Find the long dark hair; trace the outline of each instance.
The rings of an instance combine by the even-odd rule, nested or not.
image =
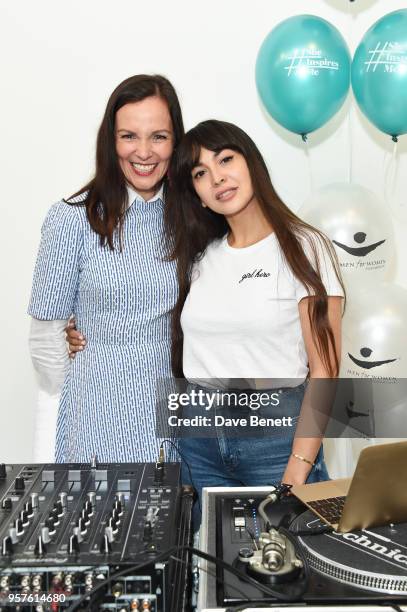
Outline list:
[[[116,228],[121,228],[127,201],[126,181],[119,164],[116,152],[115,131],[115,119],[117,111],[126,104],[141,101],[151,96],[159,96],[167,103],[172,123],[174,135],[174,148],[178,145],[184,133],[184,129],[180,105],[176,92],[169,80],[159,75],[147,75],[141,74],[130,77],[118,85],[109,98],[102,122],[98,131],[96,147],[96,166],[94,178],[66,201],[73,204],[85,205],[88,220],[93,230],[100,235],[102,245],[107,244],[113,250],[113,235]],[[83,198],[76,197],[82,195],[87,196]],[[164,187],[165,191],[167,187],[166,181]]]
[[[182,310],[190,288],[192,266],[203,256],[208,245],[214,240],[224,236],[229,228],[224,216],[203,207],[193,187],[191,173],[199,161],[201,147],[216,152],[226,149],[235,150],[244,156],[251,176],[254,193],[265,216],[273,228],[288,265],[297,279],[303,284],[313,299],[309,300],[308,311],[312,332],[319,354],[330,376],[336,376],[339,371],[339,360],[335,345],[333,332],[328,319],[328,308],[327,293],[321,278],[317,240],[321,241],[326,248],[341,286],[344,290],[336,254],[329,240],[320,232],[297,217],[280,199],[274,189],[265,163],[255,144],[245,132],[235,125],[223,121],[209,120],[201,123],[187,133],[173,156],[170,168],[171,188],[165,214],[167,233],[173,236],[170,245],[170,258],[176,260],[179,286],[179,296],[172,313],[172,363],[174,376],[183,377],[182,363],[183,335],[180,320]],[[304,252],[304,242],[308,245],[316,264],[315,269]]]

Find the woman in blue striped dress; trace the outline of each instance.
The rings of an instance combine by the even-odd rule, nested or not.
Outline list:
[[[163,233],[163,209],[167,185],[166,175],[172,151],[183,135],[183,122],[176,93],[167,79],[157,76],[137,75],[121,83],[111,95],[98,134],[96,152],[96,170],[94,178],[74,196],[53,205],[44,222],[40,247],[35,269],[29,313],[33,317],[30,338],[31,352],[43,392],[53,395],[59,392],[59,380],[62,384],[58,414],[55,455],[58,462],[88,462],[95,454],[100,461],[150,461],[156,459],[158,446],[155,430],[155,401],[157,380],[170,376],[170,330],[169,313],[178,296],[174,262],[165,261]],[[70,365],[66,357],[64,331],[67,321],[72,315],[87,340],[87,351],[79,352]]]

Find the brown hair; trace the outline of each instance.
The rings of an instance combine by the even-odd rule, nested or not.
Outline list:
[[[247,134],[235,125],[223,121],[209,120],[199,124],[187,133],[174,154],[170,168],[171,190],[165,212],[167,233],[172,236],[170,247],[170,258],[176,260],[179,286],[179,296],[172,313],[172,361],[174,376],[183,377],[182,364],[183,336],[180,320],[182,309],[190,288],[192,267],[204,254],[207,246],[214,240],[222,237],[230,230],[225,217],[203,207],[193,187],[191,173],[198,163],[202,147],[215,152],[225,149],[232,149],[242,154],[247,162],[255,195],[266,218],[273,228],[288,265],[297,279],[303,284],[314,300],[309,300],[308,311],[311,327],[320,356],[330,376],[337,376],[339,369],[339,361],[335,345],[333,332],[328,319],[328,308],[327,293],[321,278],[318,254],[318,240],[326,248],[338,279],[344,291],[336,254],[329,240],[320,232],[297,217],[280,199],[274,189],[265,163],[257,147]],[[304,252],[304,240],[309,248],[315,261],[315,269]]]
[[[98,131],[96,147],[96,166],[94,178],[66,201],[70,204],[86,205],[87,218],[93,230],[100,235],[101,246],[107,244],[113,250],[113,234],[116,228],[121,228],[127,201],[126,181],[119,164],[116,152],[115,133],[115,119],[117,111],[126,104],[141,101],[150,96],[159,96],[167,103],[174,131],[174,148],[178,145],[184,133],[183,121],[178,97],[173,86],[165,77],[158,75],[146,75],[142,74],[130,77],[118,85],[109,98],[102,122]],[[85,198],[75,202],[68,202],[73,198],[86,193]],[[166,191],[167,185],[165,180],[164,187]]]

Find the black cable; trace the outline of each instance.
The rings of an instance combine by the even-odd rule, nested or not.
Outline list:
[[[187,468],[192,487],[197,491],[198,496],[197,501],[199,509],[202,515],[202,510],[199,493],[193,481],[191,469],[189,464],[186,460],[184,455],[180,450],[177,444],[171,440],[167,438],[163,440],[162,441],[160,445],[160,449],[163,449],[165,443],[172,445],[176,450],[185,464]]]
[[[245,525],[244,530],[245,528],[245,530],[253,541],[254,545],[255,543],[257,550],[258,548],[256,538],[254,533]]]
[[[219,579],[216,573],[212,572],[206,568],[200,566],[198,571],[202,571],[222,584],[236,591],[242,597],[243,601],[250,603],[250,599],[247,599],[247,594],[245,593],[235,585],[232,584],[223,579]],[[176,557],[172,556],[170,557],[181,564],[186,564],[186,561]],[[190,564],[191,562],[187,563]]]
[[[98,584],[90,591],[81,596],[73,605],[68,608],[68,612],[75,612],[86,601],[93,598],[99,590],[108,585],[113,581],[129,573],[138,571],[149,565],[169,558],[174,554],[178,556],[180,552],[187,551],[193,554],[217,565],[260,590],[264,594],[270,596],[278,600],[287,602],[298,601],[302,596],[308,587],[309,575],[309,567],[303,554],[299,555],[305,563],[304,568],[304,583],[297,594],[294,596],[275,590],[261,583],[221,559],[193,547],[185,546],[174,546],[154,558],[134,566],[129,566],[120,571],[113,574],[108,578]],[[291,536],[286,536],[292,541]]]
[[[309,566],[303,554],[300,554],[301,560],[306,563],[306,567],[304,567],[304,583],[295,596],[289,595],[280,591],[277,591],[272,588],[261,583],[237,569],[231,564],[209,554],[192,547],[181,547],[181,549],[188,550],[193,554],[217,565],[260,590],[265,594],[270,596],[278,600],[287,602],[298,601],[307,590],[308,586],[310,571]],[[293,541],[291,537],[287,536],[290,541]]]
[[[311,571],[309,563],[304,550],[298,543],[295,538],[293,534],[288,530],[281,526],[280,530],[286,538],[290,541],[294,548],[297,557],[299,557],[302,562],[304,574],[307,583],[307,587],[311,575]]]
[[[168,559],[173,554],[178,554],[176,553],[184,547],[173,546],[172,548],[168,549],[155,557],[138,565],[128,566],[122,570],[111,575],[106,579],[102,581],[91,590],[83,595],[67,609],[67,612],[74,612],[79,609],[80,606],[90,598],[90,600],[95,596],[97,592],[105,586],[107,586],[113,581],[129,573],[138,571],[151,564]],[[144,552],[139,554],[145,554]]]

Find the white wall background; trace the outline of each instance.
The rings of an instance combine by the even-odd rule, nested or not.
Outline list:
[[[285,131],[262,112],[257,96],[254,81],[254,67],[257,51],[266,34],[280,21],[295,14],[310,13],[326,18],[341,31],[353,51],[367,28],[386,12],[407,7],[406,0],[263,0],[210,0],[200,3],[184,0],[144,2],[132,0],[70,0],[20,0],[16,2],[3,2],[0,10],[1,80],[1,150],[2,192],[0,201],[2,228],[0,261],[2,286],[0,375],[1,379],[0,461],[20,462],[31,460],[36,387],[27,348],[28,320],[26,313],[41,224],[48,208],[55,201],[74,192],[92,175],[95,135],[109,94],[122,79],[139,72],[163,73],[175,84],[180,97],[187,129],[202,119],[213,117],[235,122],[249,132],[264,154],[278,192],[293,209],[297,210],[310,192],[310,171],[300,139]],[[352,157],[352,178],[382,196],[384,178],[383,161],[393,148],[389,138],[376,131],[361,115],[350,97],[346,105],[337,116],[310,138],[312,181],[316,187],[335,181],[347,181]],[[396,223],[398,257],[394,280],[407,287],[406,271],[402,263],[406,256],[405,223]],[[407,139],[406,135],[399,144],[400,163],[395,198],[407,204],[407,182],[406,163]]]

